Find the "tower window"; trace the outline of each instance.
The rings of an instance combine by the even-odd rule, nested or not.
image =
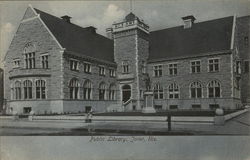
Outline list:
[[[122,64],[122,69],[123,73],[129,73],[129,65],[128,61],[123,61]]]

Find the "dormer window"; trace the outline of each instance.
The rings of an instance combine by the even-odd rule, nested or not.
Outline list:
[[[191,28],[195,20],[196,20],[194,16],[193,15],[189,15],[189,16],[182,17],[184,24],[184,29]]]

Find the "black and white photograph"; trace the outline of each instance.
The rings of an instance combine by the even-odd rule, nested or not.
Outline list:
[[[250,88],[250,0],[235,1],[231,0],[158,0],[154,1],[144,0],[127,0],[125,1],[0,1],[0,159],[6,160],[23,159],[53,159],[58,160],[74,159],[93,160],[142,160],[146,159],[166,160],[250,160]]]

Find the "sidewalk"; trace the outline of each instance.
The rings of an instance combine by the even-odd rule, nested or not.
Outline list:
[[[18,129],[29,129],[33,131],[38,130],[42,131],[48,130],[49,132],[56,131],[57,133],[62,132],[66,132],[84,131],[86,132],[91,129],[94,132],[98,131],[102,132],[115,133],[128,132],[134,133],[139,132],[142,134],[149,133],[154,134],[154,132],[158,132],[158,134],[163,133],[168,133],[168,127],[167,122],[143,122],[145,123],[137,122],[113,122],[115,121],[99,122],[86,123],[82,120],[68,121],[30,121],[22,119],[18,121],[5,120],[1,120],[0,125],[0,134],[5,133],[4,131],[11,128],[17,130],[14,132],[18,132]],[[188,135],[250,135],[250,113],[248,112],[241,115],[230,120],[223,126],[217,126],[210,123],[173,122],[172,123],[172,132],[176,132],[180,135],[182,133]]]

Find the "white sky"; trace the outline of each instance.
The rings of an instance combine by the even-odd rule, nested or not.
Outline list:
[[[68,15],[72,17],[72,22],[84,27],[91,25],[96,27],[98,33],[105,34],[105,29],[111,25],[114,21],[118,21],[130,12],[130,5],[129,1],[72,1],[74,2],[66,1],[17,1],[13,2],[9,1],[0,1],[0,67],[2,67],[2,60],[17,29],[19,23],[29,3],[34,7],[59,17],[64,15]],[[133,0],[133,12],[139,17],[143,19],[149,25],[151,30],[156,30],[171,27],[182,24],[181,17],[192,14],[196,17],[197,21],[202,21],[224,17],[234,15],[241,16],[250,15],[250,0],[220,0],[222,1],[214,0],[186,0],[144,1],[139,1]]]

